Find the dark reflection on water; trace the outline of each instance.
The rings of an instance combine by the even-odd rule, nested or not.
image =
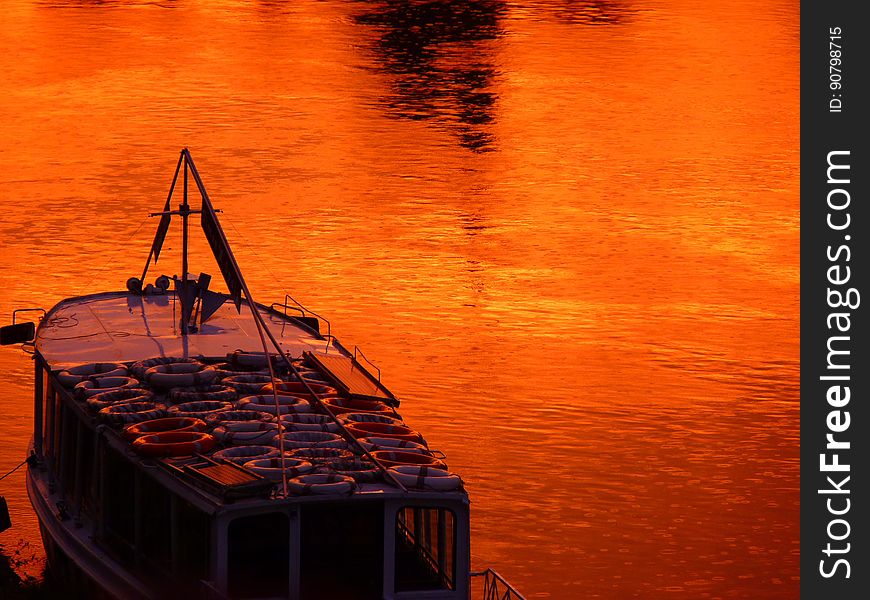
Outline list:
[[[451,1],[366,3],[364,12],[356,17],[357,23],[378,27],[383,31],[372,46],[378,66],[392,77],[390,88],[380,100],[389,115],[405,119],[430,119],[455,133],[461,146],[476,152],[493,150],[494,138],[488,126],[493,120],[497,97],[490,86],[496,71],[489,43],[504,34],[500,22],[506,10],[506,4],[499,0],[453,0]]]

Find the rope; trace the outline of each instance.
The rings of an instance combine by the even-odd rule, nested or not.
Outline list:
[[[0,478],[0,482],[1,481],[16,471],[21,467],[28,462],[28,459],[25,459],[19,464]]]

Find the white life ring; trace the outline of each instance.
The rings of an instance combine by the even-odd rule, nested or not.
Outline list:
[[[223,460],[235,463],[241,465],[251,460],[262,458],[268,458],[277,457],[279,454],[278,450],[271,446],[253,445],[245,445],[226,448],[215,452],[212,456],[212,460]]]
[[[124,389],[139,388],[139,381],[131,377],[123,376],[119,376],[105,377],[99,376],[82,381],[75,386],[74,391],[80,398],[88,398],[101,393],[118,391]]]
[[[127,367],[121,363],[88,363],[71,367],[58,373],[57,377],[61,384],[67,387],[73,387],[82,382],[94,376],[105,377],[124,377],[128,375]]]
[[[106,421],[112,424],[122,424],[131,423],[160,418],[167,416],[165,404],[150,402],[126,402],[105,407],[99,411],[98,416],[101,420]]]
[[[88,407],[93,410],[98,411],[106,407],[111,405],[129,402],[148,402],[152,401],[154,395],[150,392],[142,389],[132,388],[114,390],[112,391],[105,391],[92,395],[86,402]]]
[[[133,363],[130,368],[130,372],[140,381],[144,380],[146,371],[153,367],[174,364],[182,364],[182,363],[203,365],[202,361],[192,358],[166,357],[153,357],[155,358],[146,359]]]
[[[238,401],[238,408],[241,410],[254,410],[267,413],[274,415],[280,414],[297,413],[309,413],[313,410],[309,402],[305,399],[294,396],[277,396],[278,402],[278,406],[276,407],[274,396],[266,395],[256,395],[243,398]]]
[[[357,440],[364,448],[370,452],[380,450],[395,450],[399,449],[404,452],[408,452],[431,455],[431,451],[424,445],[416,442],[391,438],[375,437],[357,438]]]
[[[340,427],[332,418],[327,415],[312,413],[288,413],[280,417],[282,423],[287,431],[323,431],[331,433],[335,433],[339,431]]]
[[[387,470],[403,485],[408,488],[429,489],[439,491],[448,491],[458,489],[463,482],[458,475],[437,468],[413,465],[392,466]]]
[[[357,488],[357,484],[353,478],[348,476],[336,474],[312,474],[295,477],[287,482],[287,489],[297,495],[313,494],[324,495],[351,494]]]
[[[260,446],[271,445],[278,431],[278,424],[259,421],[240,421],[238,422],[225,422],[215,428],[212,432],[216,440],[226,445],[255,445]]]
[[[176,403],[181,403],[199,401],[223,401],[232,402],[238,399],[238,395],[233,388],[221,385],[213,385],[195,386],[188,388],[176,388],[171,390],[169,394],[170,401]]]
[[[244,467],[256,473],[273,481],[282,481],[284,475],[289,478],[295,477],[309,473],[313,470],[313,466],[310,462],[299,459],[284,456],[283,461],[280,456],[276,457],[254,459],[244,463]]]
[[[279,448],[283,438],[283,448],[291,450],[306,448],[331,448],[346,449],[348,445],[346,440],[339,435],[333,433],[314,431],[290,431],[283,434],[280,438],[276,436],[272,443]]]
[[[202,401],[188,402],[168,407],[169,416],[186,417],[191,417],[203,419],[209,415],[232,410],[232,403],[224,401]]]
[[[405,425],[401,419],[383,414],[362,412],[341,413],[337,418],[343,422],[348,423],[380,423],[392,425]]]
[[[210,385],[217,375],[215,368],[198,362],[193,363],[181,362],[154,366],[146,370],[144,379],[149,385],[162,388],[185,387]]]
[[[245,410],[230,410],[207,415],[205,420],[209,427],[214,427],[222,425],[226,422],[245,422],[249,421],[260,422],[271,422],[275,420],[273,416],[267,413],[257,411]]]

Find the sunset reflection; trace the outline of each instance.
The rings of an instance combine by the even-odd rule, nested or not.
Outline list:
[[[381,369],[384,381],[402,400],[402,411],[464,477],[472,503],[472,565],[495,567],[530,598],[795,598],[798,592],[799,521],[799,9],[794,2],[659,2],[543,0],[56,1],[10,0],[0,29],[0,130],[0,316],[4,325],[16,307],[52,306],[65,297],[123,288],[128,276],[140,273],[157,223],[146,215],[162,208],[179,148],[191,148],[253,294],[267,305],[289,293],[325,317],[343,344],[360,347]],[[28,355],[3,347],[0,362],[6,432],[0,439],[0,475],[21,462],[33,429],[32,362]],[[8,557],[22,540],[37,556],[18,572],[41,575],[41,540],[20,470],[0,483],[15,526],[0,535],[0,550]],[[190,264],[223,284],[204,238],[194,238]],[[181,236],[171,234],[157,269],[170,276],[179,272]]]

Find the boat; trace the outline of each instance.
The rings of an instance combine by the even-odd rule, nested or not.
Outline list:
[[[22,345],[34,358],[34,431],[27,465],[26,489],[39,522],[50,571],[83,598],[177,598],[396,599],[467,599],[480,587],[484,599],[523,598],[495,570],[471,570],[469,497],[462,478],[449,469],[445,454],[438,452],[399,414],[400,401],[381,381],[380,371],[356,348],[345,347],[332,333],[330,323],[289,296],[269,305],[254,302],[189,151],[182,148],[163,209],[151,216],[160,218],[143,273],[126,279],[126,289],[66,298],[49,310],[27,308],[14,311],[11,325],[1,328],[0,343]],[[193,274],[188,265],[189,227],[199,221],[228,290],[215,291],[210,274]],[[180,218],[183,234],[181,275],[160,275],[148,284],[149,269],[155,270],[170,224]],[[198,192],[202,205],[195,209],[188,200]],[[19,320],[27,313],[36,313],[38,322]]]

